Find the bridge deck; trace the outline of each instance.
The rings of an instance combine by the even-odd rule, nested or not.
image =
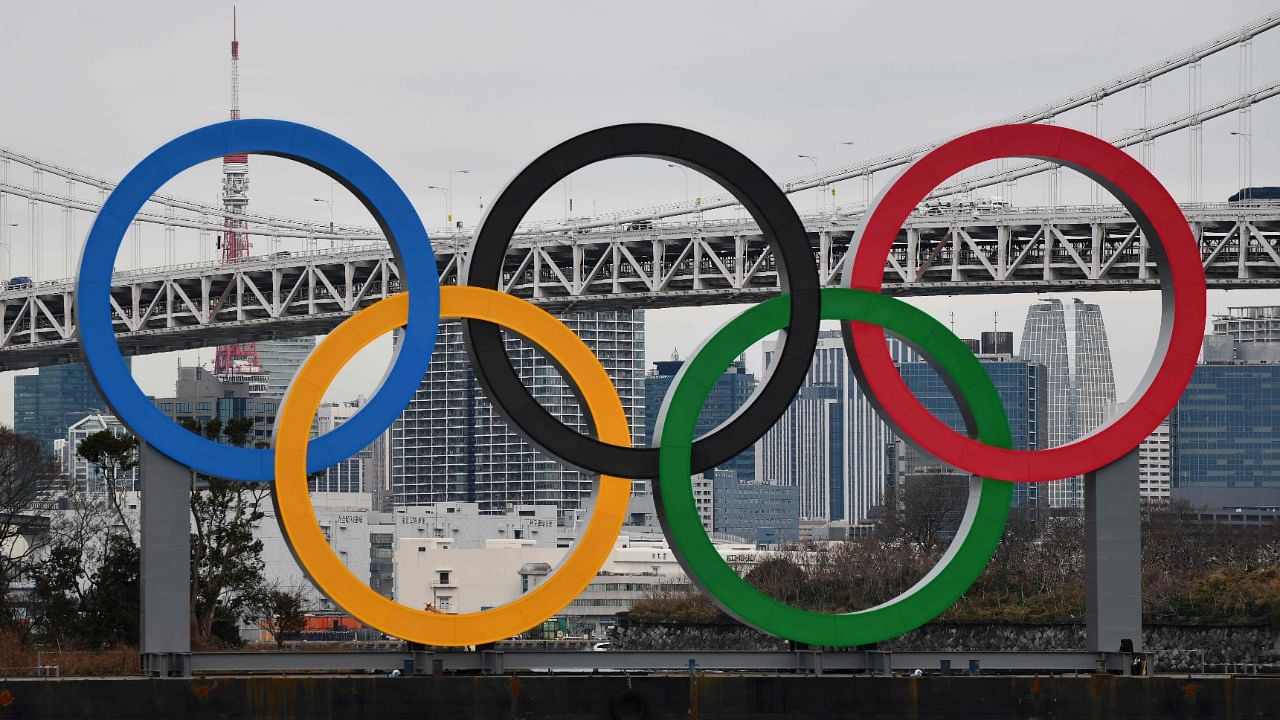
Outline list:
[[[124,354],[141,354],[251,340],[325,333],[356,310],[401,289],[398,270],[385,243],[333,252],[280,253],[227,266],[205,263],[116,274],[111,300],[118,339]],[[1122,206],[1099,206],[915,215],[903,227],[885,268],[885,291],[901,296],[1028,292],[1154,289],[1159,285],[1153,247]],[[553,233],[518,237],[507,255],[506,290],[558,312],[622,306],[642,309],[755,301],[779,292],[774,257],[753,223],[736,221],[655,224],[645,228]],[[1183,207],[1200,247],[1209,287],[1219,289],[1280,286],[1280,202],[1191,204]],[[0,290],[0,372],[77,359],[73,283],[67,279]],[[848,246],[860,218],[856,214],[806,217],[805,221],[823,284],[837,285]],[[467,237],[455,236],[435,240],[441,281],[456,284],[466,261]]]

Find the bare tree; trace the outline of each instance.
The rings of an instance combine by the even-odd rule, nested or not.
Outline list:
[[[285,634],[298,633],[305,629],[306,617],[305,613],[308,596],[305,588],[301,586],[286,588],[275,582],[268,582],[254,595],[247,608],[251,613],[257,616],[260,626],[271,635],[278,649],[283,648]]]
[[[929,474],[908,477],[900,490],[902,509],[899,529],[905,538],[927,549],[934,549],[944,544],[955,531],[964,512],[968,494],[967,478],[952,474]]]
[[[38,501],[43,491],[51,489],[59,472],[58,465],[52,456],[44,451],[38,440],[17,433],[8,427],[0,426],[0,588],[6,588],[4,603],[8,604],[7,588],[30,571],[32,561],[48,542],[48,520],[41,512]]]

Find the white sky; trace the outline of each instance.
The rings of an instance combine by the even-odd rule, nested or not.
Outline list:
[[[418,3],[240,2],[243,115],[294,119],[331,131],[364,149],[404,187],[430,227],[442,224],[442,195],[427,186],[448,184],[448,169],[471,170],[454,178],[454,212],[469,224],[478,219],[480,198],[490,199],[526,162],[561,139],[604,124],[642,120],[668,122],[706,131],[745,152],[779,181],[813,170],[798,154],[817,155],[821,166],[844,164],[943,137],[1058,98],[1170,55],[1273,10],[1263,2],[938,3]],[[148,151],[185,130],[226,117],[231,2],[46,3],[5,4],[0,13],[0,145],[90,174],[117,179]],[[574,175],[572,191],[576,215],[685,199],[685,177],[655,160],[607,162]],[[1159,305],[1152,294],[1094,293],[1107,321],[1122,396],[1137,383],[1154,343]],[[327,221],[330,182],[316,172],[281,161],[252,160],[251,210]],[[968,335],[990,328],[997,309],[1000,327],[1020,332],[1029,295],[913,300]],[[649,359],[688,352],[737,308],[700,308],[649,313]],[[1205,199],[1222,200],[1238,187],[1233,115],[1205,125]],[[1280,184],[1280,101],[1259,105],[1253,111],[1254,185]],[[1187,199],[1187,139],[1180,134],[1156,142],[1154,170],[1179,199]],[[388,353],[385,344],[366,352],[333,387],[335,398],[370,391]],[[1240,91],[1236,51],[1205,62],[1203,99],[1210,102]],[[218,168],[214,162],[180,175],[165,191],[211,202],[218,198]],[[1151,121],[1186,111],[1186,76],[1182,72],[1154,83]],[[171,393],[176,355],[136,360],[135,373],[148,393]],[[1103,105],[1103,136],[1140,126],[1137,94]],[[1255,41],[1253,86],[1275,80],[1280,61],[1280,36]],[[1242,304],[1280,303],[1276,292],[1211,293],[1211,311]],[[46,211],[42,266],[62,268],[57,212]],[[367,214],[341,189],[333,206],[337,222],[367,224]],[[1045,199],[1041,180],[1021,181],[1015,203],[1039,204]],[[0,375],[0,422],[12,419],[12,374]],[[530,216],[562,217],[565,199],[552,193]],[[15,240],[9,276],[29,269],[24,239]],[[1088,202],[1090,190],[1083,181],[1066,186],[1066,202]],[[1090,131],[1093,115],[1081,110],[1065,123]],[[153,242],[146,251],[147,264],[161,264],[164,250]],[[861,199],[861,184],[840,187],[842,201]],[[691,179],[689,193],[713,194],[710,184]],[[813,209],[813,195],[794,197],[801,211]],[[179,257],[195,259],[196,249],[183,246]],[[183,359],[211,359],[210,349]]]

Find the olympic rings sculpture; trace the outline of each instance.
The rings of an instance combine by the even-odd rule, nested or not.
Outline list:
[[[593,130],[555,146],[520,171],[491,205],[475,233],[462,286],[440,288],[428,233],[404,193],[373,160],[346,142],[312,127],[278,120],[235,120],[199,128],[163,145],[127,174],[104,204],[86,240],[77,281],[76,308],[85,363],[106,402],[137,436],[168,456],[200,472],[241,481],[271,481],[281,530],[300,565],[320,590],[353,616],[388,634],[428,645],[471,646],[507,638],[539,624],[580,595],[607,559],[626,514],[631,478],[652,478],[661,526],[686,574],[726,612],[763,632],[818,646],[848,646],[888,639],[926,623],[955,602],[986,568],[1004,530],[1014,482],[1042,482],[1096,470],[1130,451],[1168,415],[1191,377],[1205,320],[1205,283],[1196,242],[1177,205],[1153,175],[1123,151],[1084,133],[1052,125],[1009,125],[977,131],[945,143],[916,160],[872,203],[851,243],[841,287],[822,289],[803,224],[785,194],[756,164],[726,144],[694,131],[669,125],[627,124]],[[111,270],[126,229],[148,198],[173,176],[199,162],[237,153],[267,153],[308,164],[346,186],[367,208],[389,240],[405,290],[349,317],[317,346],[294,379],[279,410],[272,449],[241,449],[213,443],[172,423],[137,387],[120,353],[111,322]],[[886,258],[906,217],[935,186],[970,165],[1005,157],[1033,157],[1069,165],[1099,182],[1122,202],[1154,245],[1164,309],[1156,354],[1135,397],[1115,421],[1071,444],[1045,450],[1016,451],[1000,397],[974,354],[943,325],[910,305],[879,293]],[[506,605],[477,613],[441,614],[412,609],[385,598],[348,570],[323,537],[308,495],[307,476],[353,455],[381,434],[408,404],[427,371],[441,317],[461,319],[467,351],[490,402],[519,434],[560,461],[599,475],[589,524],[560,565],[543,583]],[[757,591],[720,557],[700,523],[692,493],[691,474],[716,466],[750,446],[776,422],[804,382],[823,319],[840,321],[852,369],[879,413],[902,436],[943,461],[974,474],[961,527],[937,566],[908,591],[871,609],[841,614],[814,613],[787,606]],[[518,224],[535,201],[564,176],[588,164],[624,155],[662,158],[703,172],[729,190],[750,211],[772,253],[784,294],[748,309],[716,332],[681,368],[664,400],[652,448],[631,448],[628,422],[612,381],[586,344],[553,315],[500,290],[504,256]],[[396,356],[373,398],[352,419],[318,438],[308,436],[323,393],[344,365],[374,338],[404,327]],[[748,403],[720,427],[695,440],[694,427],[709,390],[727,365],[750,345],[777,330],[784,336],[778,358]],[[548,413],[521,383],[503,346],[500,326],[519,333],[546,353],[581,401],[594,436],[583,436]],[[967,426],[958,434],[927,411],[908,390],[884,347],[888,330],[918,349],[951,388]]]

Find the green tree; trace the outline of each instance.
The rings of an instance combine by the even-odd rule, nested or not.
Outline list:
[[[238,644],[237,619],[252,616],[254,603],[265,582],[261,552],[264,545],[253,536],[253,526],[265,516],[259,506],[267,491],[267,484],[238,482],[222,478],[199,476],[193,473],[190,506],[193,520],[191,588],[191,616],[193,631],[200,640]],[[183,423],[187,428],[211,439],[223,437],[234,445],[243,446],[249,442],[254,427],[251,419],[232,419],[223,424],[215,419],[203,424],[188,418]]]
[[[237,447],[248,447],[254,430],[254,420],[250,418],[235,418],[227,421],[222,429],[222,433],[229,443]]]
[[[33,570],[33,598],[38,609],[33,629],[44,642],[58,645],[99,649],[120,645],[137,645],[139,638],[140,610],[140,557],[137,545],[120,533],[111,533],[107,538],[101,561],[92,573],[86,566],[81,546],[62,541],[51,549],[46,560]]]
[[[113,533],[108,539],[103,561],[90,578],[90,588],[84,597],[83,616],[83,632],[86,645],[95,648],[109,647],[121,644],[136,645],[139,640],[140,612],[140,554],[138,546],[132,540]]]
[[[118,434],[109,429],[104,429],[81,440],[76,449],[77,454],[91,464],[97,467],[105,479],[107,498],[131,544],[133,540],[133,532],[123,511],[119,495],[125,490],[120,486],[121,478],[137,467],[139,459],[139,446],[137,438],[130,434]]]
[[[1246,569],[1239,567],[1227,567],[1212,572],[1206,576],[1191,590],[1189,606],[1194,615],[1212,621],[1264,621],[1274,625],[1280,625],[1280,567]]]
[[[36,611],[32,630],[46,643],[61,646],[78,644],[82,634],[82,616],[84,567],[80,548],[66,543],[53,546],[44,561],[34,568],[31,574],[33,581],[32,595]]]

